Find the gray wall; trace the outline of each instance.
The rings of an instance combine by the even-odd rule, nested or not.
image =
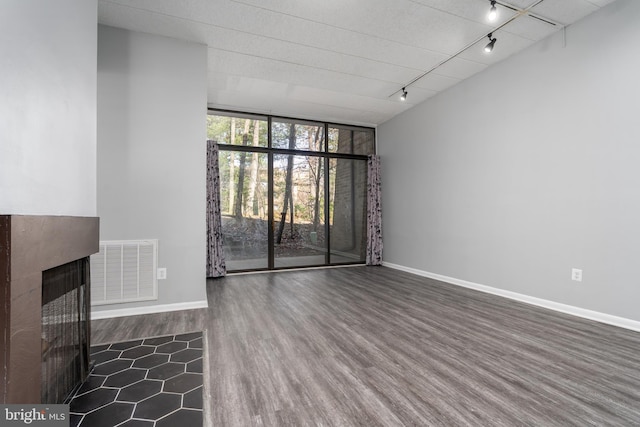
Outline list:
[[[207,53],[206,46],[99,25],[98,34],[98,212],[101,218],[101,240],[159,239],[159,266],[167,268],[167,280],[159,281],[159,301],[101,306],[97,310],[129,308],[133,306],[180,303],[205,300],[206,226],[206,71]]]
[[[420,270],[639,321],[640,282],[637,270],[640,258],[640,54],[640,1],[619,0],[567,29],[565,47],[561,31],[378,127],[378,150],[383,162],[384,261]],[[570,280],[571,267],[584,269],[583,283]]]
[[[96,100],[97,0],[62,0],[54,2],[47,0],[3,0],[0,9],[0,27],[2,34],[0,51],[0,214],[13,214],[96,216]]]

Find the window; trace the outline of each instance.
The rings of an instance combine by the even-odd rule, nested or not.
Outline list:
[[[335,125],[326,123],[210,110],[208,118],[208,137],[219,144],[223,245],[228,271],[239,271],[342,264],[364,262],[366,245],[366,156],[374,152],[375,133],[373,129]]]

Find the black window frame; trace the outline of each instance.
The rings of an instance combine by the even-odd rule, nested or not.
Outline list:
[[[324,159],[324,170],[328,172],[330,159],[346,159],[367,161],[369,155],[375,155],[377,146],[376,129],[372,127],[330,122],[305,118],[300,118],[215,108],[207,108],[207,115],[215,115],[257,120],[265,120],[267,124],[267,147],[238,145],[217,142],[220,150],[248,153],[263,153],[268,155],[268,176],[273,177],[273,159],[275,155],[286,155],[320,157]],[[322,151],[304,150],[272,147],[272,124],[274,120],[289,123],[295,123],[324,126],[324,142]],[[324,265],[317,265],[286,267],[275,267],[274,240],[274,232],[273,227],[268,227],[268,267],[242,270],[233,270],[232,273],[267,271],[273,271],[302,268],[310,268],[352,265],[365,265],[365,260],[360,261],[333,263],[331,261],[330,204],[329,197],[325,197],[324,204],[324,221],[326,248],[325,261]],[[353,142],[351,146],[352,153],[329,152],[329,128],[335,128],[356,131],[371,131],[373,139],[373,152],[369,154],[353,154]],[[268,224],[274,224],[274,198],[273,179],[269,179],[268,188]],[[324,173],[324,188],[329,189],[330,174]],[[367,208],[367,201],[365,197],[365,211]]]

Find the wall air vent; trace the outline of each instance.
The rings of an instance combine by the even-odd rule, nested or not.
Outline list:
[[[100,241],[100,252],[90,257],[91,290],[91,306],[151,300],[157,300],[157,253],[158,239],[149,240],[109,241]]]

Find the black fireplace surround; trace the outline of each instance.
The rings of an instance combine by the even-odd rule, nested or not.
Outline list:
[[[0,403],[63,403],[72,391],[88,374],[88,350],[90,334],[89,256],[99,250],[99,219],[94,217],[0,215],[0,379]]]

